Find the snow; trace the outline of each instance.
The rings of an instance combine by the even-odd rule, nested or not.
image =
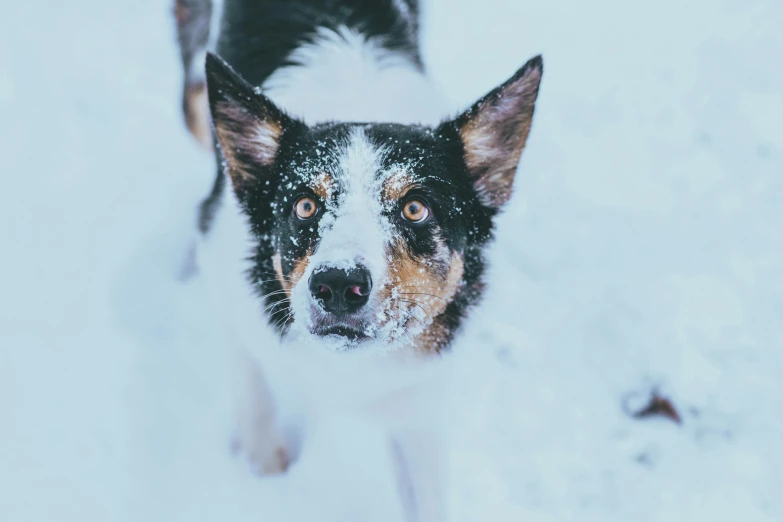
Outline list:
[[[783,214],[783,131],[782,6],[773,0],[633,4],[617,2],[456,2],[433,0],[425,3],[425,56],[433,79],[462,107],[504,80],[536,52],[544,53],[545,71],[534,123],[511,205],[502,218],[492,259],[489,294],[455,350],[452,506],[455,521],[770,521],[783,519],[783,422],[780,417],[783,359],[783,243],[779,240]],[[147,0],[125,4],[83,0],[77,8],[56,3],[8,2],[0,19],[0,133],[5,161],[0,210],[0,412],[0,521],[206,520],[401,520],[389,454],[378,431],[353,419],[323,419],[299,442],[303,453],[286,476],[258,479],[229,453],[232,412],[230,361],[210,323],[201,279],[181,280],[193,237],[195,204],[211,184],[213,165],[186,134],[179,113],[180,74],[169,4]],[[633,420],[623,410],[624,403],[638,405],[654,388],[673,401],[684,421]]]

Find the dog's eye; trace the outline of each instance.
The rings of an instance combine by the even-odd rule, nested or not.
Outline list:
[[[403,218],[414,223],[422,223],[427,220],[430,214],[429,208],[422,202],[418,200],[410,200],[404,204],[402,211]]]
[[[317,204],[312,198],[308,197],[301,197],[296,203],[294,207],[294,211],[297,217],[302,220],[307,220],[311,218],[316,214],[317,210]]]

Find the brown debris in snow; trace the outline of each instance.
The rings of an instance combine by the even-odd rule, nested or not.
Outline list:
[[[632,413],[633,418],[642,419],[655,416],[661,416],[669,419],[678,424],[682,424],[682,420],[677,410],[669,399],[661,396],[654,392],[651,397],[647,406],[636,412]]]

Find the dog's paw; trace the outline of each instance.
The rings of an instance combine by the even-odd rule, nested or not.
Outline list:
[[[281,437],[271,437],[266,440],[262,440],[256,439],[251,441],[245,440],[241,437],[237,436],[232,440],[232,451],[236,456],[245,460],[253,472],[259,475],[272,475],[284,473],[288,467],[289,463],[289,459],[288,452]]]

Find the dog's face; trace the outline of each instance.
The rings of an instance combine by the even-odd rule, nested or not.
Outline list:
[[[326,124],[310,127],[286,115],[219,59],[209,55],[207,69],[211,111],[224,163],[239,202],[246,214],[255,245],[249,275],[262,301],[260,308],[279,333],[312,336],[339,350],[359,346],[392,348],[409,344],[421,352],[436,352],[447,346],[467,308],[480,297],[483,267],[482,250],[491,236],[493,217],[510,196],[514,174],[529,131],[542,70],[540,58],[532,59],[509,81],[483,98],[464,114],[433,129],[395,124]]]

